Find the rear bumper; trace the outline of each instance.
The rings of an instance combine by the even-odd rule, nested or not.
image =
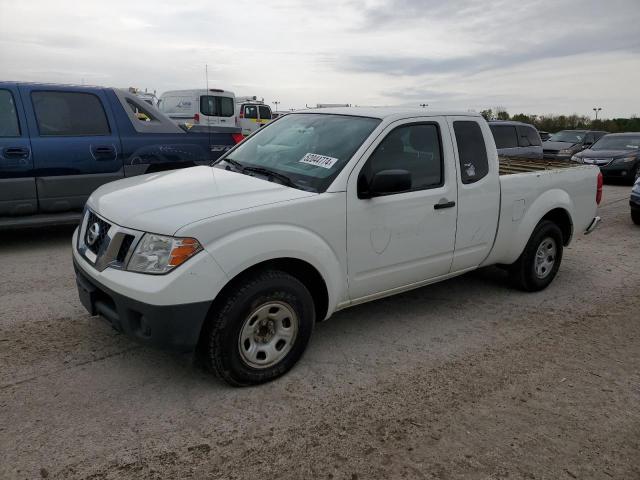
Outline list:
[[[601,221],[601,219],[599,216],[595,216],[585,231],[585,235],[591,233],[597,228]]]
[[[92,316],[100,315],[117,330],[145,344],[152,345],[159,348],[185,352],[193,350],[197,344],[202,326],[208,313],[211,301],[173,305],[153,305],[135,300],[112,290],[85,274],[74,258],[74,266],[79,297],[83,305]]]

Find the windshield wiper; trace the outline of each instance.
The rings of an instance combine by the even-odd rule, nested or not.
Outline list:
[[[297,184],[291,180],[288,176],[271,170],[266,168],[260,167],[247,166],[243,166],[242,172],[251,172],[256,173],[270,177],[275,178],[281,181],[284,185],[289,186],[295,188],[299,188]]]

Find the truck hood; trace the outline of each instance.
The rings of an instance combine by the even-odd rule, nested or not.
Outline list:
[[[137,176],[109,183],[99,188],[92,194],[87,203],[88,207],[106,219],[119,225],[132,229],[168,235],[172,235],[183,226],[203,219],[237,211],[279,202],[288,201],[315,195],[316,193],[299,190],[257,178],[226,170],[204,166]]]
[[[635,150],[595,150],[587,149],[577,154],[578,157],[583,158],[616,158],[629,156],[637,154]]]

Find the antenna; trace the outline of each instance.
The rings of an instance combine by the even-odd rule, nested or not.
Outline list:
[[[206,89],[207,105],[210,106],[209,101],[209,93],[208,70],[208,64],[205,64],[205,77]],[[208,132],[208,136],[209,154],[211,160],[212,145],[211,144],[211,127],[209,121],[208,117],[206,127]],[[211,112],[206,112],[209,113]]]

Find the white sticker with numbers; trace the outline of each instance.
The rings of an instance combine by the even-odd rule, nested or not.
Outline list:
[[[302,159],[299,162],[321,167],[326,169],[330,169],[339,160],[336,158],[322,155],[311,153],[306,153]]]

